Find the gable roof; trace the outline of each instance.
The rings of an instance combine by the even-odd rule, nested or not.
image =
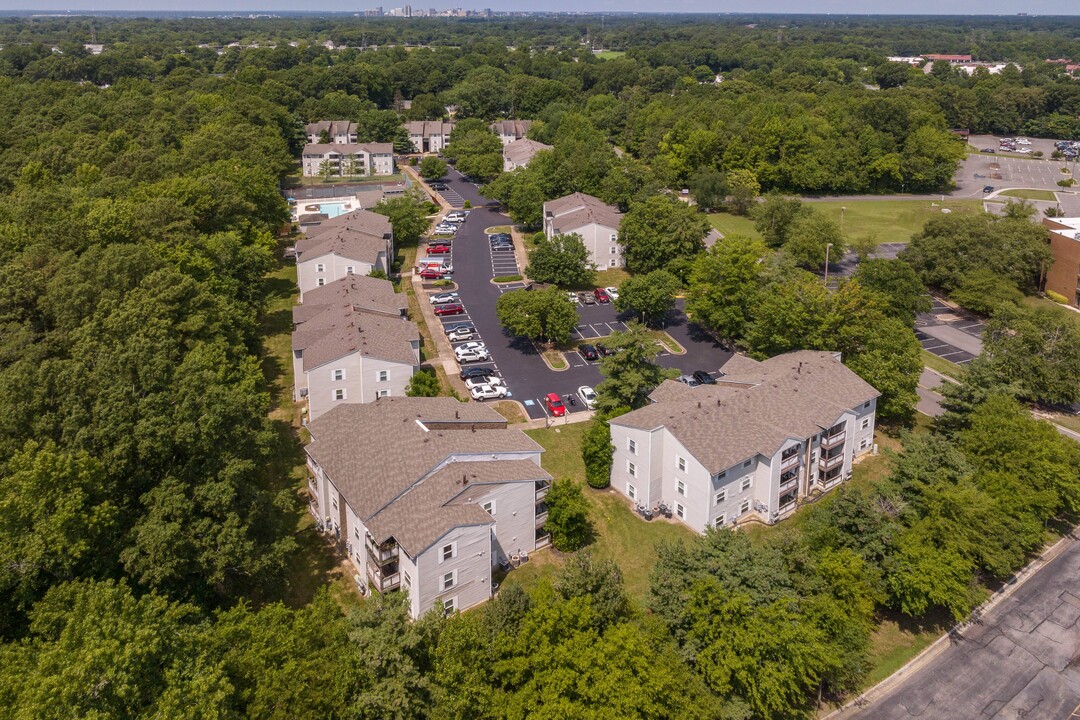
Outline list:
[[[446,461],[459,456],[462,462],[500,454],[540,453],[544,449],[520,430],[508,428],[505,418],[481,403],[462,403],[452,398],[383,397],[372,403],[339,404],[307,425],[313,439],[305,450],[320,466],[359,517],[365,522]]]
[[[571,233],[580,228],[593,223],[603,226],[618,229],[621,223],[622,215],[614,206],[608,205],[597,198],[583,193],[575,193],[544,203],[543,210],[545,218],[551,217],[554,232],[561,234]]]
[[[336,153],[344,155],[367,153],[365,154],[391,154],[394,146],[390,143],[310,143],[305,145],[302,152],[303,156],[314,155],[323,156],[330,153]]]
[[[462,525],[494,524],[494,518],[479,506],[471,502],[470,489],[476,485],[509,482],[534,482],[540,480],[550,480],[551,476],[539,466],[529,460],[487,460],[452,462],[430,474],[408,489],[396,500],[373,516],[366,525],[378,545],[392,537],[412,557],[416,557],[452,529]]]
[[[367,209],[359,209],[329,219],[308,231],[306,237],[296,242],[297,250],[301,251],[303,246],[314,238],[336,230],[347,229],[381,237],[388,237],[392,235],[392,225],[389,219],[385,216]]]
[[[512,136],[518,138],[524,138],[532,124],[532,120],[500,120],[492,123],[490,127],[495,133],[504,136]]]
[[[429,137],[433,135],[449,135],[453,130],[455,123],[452,121],[439,121],[426,120],[422,121],[412,121],[405,123],[406,129],[410,136],[416,136]]]
[[[378,260],[379,254],[387,251],[387,241],[383,238],[348,228],[329,233],[322,233],[312,238],[302,238],[295,245],[296,261],[299,264],[331,254],[369,264],[375,264]]]
[[[336,135],[346,135],[355,134],[357,129],[356,123],[346,120],[325,120],[311,123],[305,125],[305,132],[310,135],[318,135],[325,131],[332,137]]]
[[[292,349],[303,351],[302,362],[305,373],[332,361],[354,354],[413,366],[419,362],[413,346],[420,338],[417,326],[401,317],[392,317],[357,311],[349,304],[328,305],[323,312],[303,322],[292,334]]]
[[[552,146],[539,142],[525,138],[511,142],[503,147],[503,155],[506,160],[518,165],[528,162],[538,151],[554,149]]]
[[[772,456],[787,438],[805,439],[827,429],[845,412],[877,397],[880,393],[841,363],[837,354],[817,351],[798,351],[774,357],[749,368],[755,376],[729,375],[716,386],[685,388],[691,392],[657,388],[660,401],[611,420],[612,425],[648,430],[664,427],[711,473],[717,473],[758,454]]]
[[[354,310],[392,316],[403,316],[408,307],[406,295],[394,292],[393,284],[387,280],[360,275],[349,274],[344,277],[321,287],[313,288],[305,293],[304,304],[293,307],[293,323],[302,323],[324,312],[329,305],[349,306]]]

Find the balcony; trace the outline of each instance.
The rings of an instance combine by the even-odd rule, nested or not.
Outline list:
[[[381,565],[397,560],[398,556],[398,546],[392,541],[385,543],[381,546],[376,546],[370,535],[368,535],[366,545],[369,559]]]
[[[846,431],[841,431],[832,435],[823,437],[821,441],[821,447],[826,449],[835,447],[844,443],[846,439]]]
[[[400,584],[401,575],[396,564],[392,566],[384,568],[380,568],[368,562],[367,567],[367,574],[372,583],[379,592],[386,592],[398,588]]]
[[[820,469],[826,472],[842,465],[844,460],[844,453],[840,453],[831,457],[822,457],[820,460]]]
[[[548,515],[548,509],[546,504],[540,503],[536,508],[535,523],[536,527],[541,527],[546,522]]]
[[[545,498],[550,487],[550,481],[544,480],[542,481],[536,481],[535,501],[539,502]]]
[[[796,452],[786,457],[782,457],[780,467],[782,472],[798,466],[800,457],[800,453]]]
[[[781,475],[780,480],[780,485],[779,487],[781,491],[785,491],[797,485],[799,477],[798,472],[793,472],[795,473]],[[785,475],[789,475],[786,478]]]

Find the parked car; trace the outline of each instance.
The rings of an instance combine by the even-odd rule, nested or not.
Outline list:
[[[428,254],[447,254],[451,253],[451,246],[447,244],[433,244],[428,246],[427,250]]]
[[[607,347],[602,343],[598,342],[594,345],[599,354],[604,357],[609,356],[616,354],[617,350]]]
[[[464,352],[477,350],[478,351],[486,351],[487,349],[485,344],[480,341],[475,341],[471,342],[467,342],[460,345],[455,348],[455,352]]]
[[[420,275],[422,279],[429,280],[449,279],[449,275],[440,270],[428,268],[421,271]]]
[[[619,296],[618,288],[614,287],[606,287],[604,289],[610,297],[612,301],[617,300]]]
[[[514,247],[510,244],[499,244],[491,246],[491,252],[514,252]]]
[[[474,323],[470,322],[459,322],[445,325],[444,328],[444,332],[449,335],[452,332],[460,330],[467,330],[474,333],[476,330]]]
[[[429,297],[429,302],[434,305],[459,302],[460,297],[458,292],[450,292],[448,293],[442,293],[433,295]]]
[[[448,338],[452,342],[468,340],[472,339],[476,334],[474,329],[469,329],[463,328],[446,333]]]
[[[1021,137],[1017,137],[1015,140],[1016,143],[1022,145],[1030,145],[1031,143],[1028,139]]]
[[[443,222],[450,223],[460,223],[465,221],[467,217],[466,213],[459,211],[455,211],[448,214],[443,220]]]
[[[545,400],[548,411],[555,417],[563,417],[566,413],[566,408],[558,394],[550,393],[546,396]]]
[[[596,301],[595,297],[591,294],[587,293],[581,293],[578,295],[578,299],[581,304],[588,305],[595,305]]]
[[[434,182],[429,184],[429,186],[433,191],[440,192],[445,191],[449,188],[445,183],[439,182]]]
[[[492,248],[501,247],[509,248],[513,248],[513,244],[509,241],[499,240],[491,240],[490,244]]]
[[[595,361],[599,359],[599,354],[596,348],[590,344],[583,344],[578,346],[578,352],[586,361]]]
[[[451,236],[456,235],[457,230],[455,225],[439,225],[434,228],[434,235],[447,235]]]
[[[602,304],[611,303],[611,298],[604,288],[597,288],[592,292],[598,302]]]
[[[505,397],[509,390],[504,386],[486,385],[486,384],[475,387],[470,390],[470,394],[473,399],[480,402],[490,399],[497,399]]]
[[[984,148],[980,150],[981,153],[994,154],[996,153],[996,150],[992,148]]]
[[[484,362],[490,360],[490,357],[485,347],[480,349],[475,349],[463,352],[455,352],[456,358],[459,363],[479,361],[480,362]]]
[[[595,391],[590,386],[582,386],[578,388],[577,393],[587,409],[594,409],[597,398]]]
[[[988,185],[983,187],[983,193],[985,194],[990,193],[994,191],[994,186]]]
[[[488,235],[489,240],[501,240],[512,241],[512,236],[508,233],[494,233]]]
[[[700,382],[692,376],[684,374],[678,377],[677,381],[681,382],[687,385],[692,388],[700,386]]]
[[[578,296],[577,293],[571,291],[567,293],[567,297],[571,303],[577,304],[578,300]]]
[[[465,309],[463,305],[459,303],[449,303],[447,304],[439,305],[434,308],[435,315],[440,316],[463,314],[465,313]]]
[[[697,370],[691,376],[701,384],[707,384],[709,385],[716,384],[715,378],[709,373],[702,370]]]
[[[486,376],[470,378],[465,381],[465,385],[470,391],[474,388],[482,385],[499,386],[505,387],[505,382],[501,377],[484,375]]]
[[[492,377],[496,376],[494,368],[484,367],[463,368],[459,376],[463,380]]]

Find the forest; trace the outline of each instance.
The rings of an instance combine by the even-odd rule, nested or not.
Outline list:
[[[1045,58],[1080,57],[1080,22],[1066,19],[772,18],[545,18],[413,22],[333,18],[243,20],[1,19],[0,44],[0,718],[799,718],[859,690],[867,679],[869,636],[881,615],[959,620],[1080,512],[1080,449],[1031,417],[1022,401],[1076,399],[1075,363],[1033,352],[1048,322],[1018,307],[992,323],[993,358],[977,364],[947,398],[949,412],[925,432],[907,434],[882,479],[809,508],[804,522],[761,539],[724,531],[663,549],[645,600],[628,596],[618,566],[582,550],[529,592],[511,586],[476,612],[412,621],[394,595],[345,606],[324,590],[298,601],[292,583],[304,503],[289,473],[299,454],[298,432],[273,413],[267,353],[269,274],[280,268],[289,213],[279,186],[295,173],[305,121],[354,118],[366,140],[398,140],[401,120],[443,118],[453,105],[458,119],[532,118],[532,136],[555,146],[527,168],[493,178],[487,189],[523,226],[535,225],[543,200],[578,190],[621,206],[646,239],[630,255],[637,273],[667,272],[688,289],[705,324],[758,355],[830,345],[823,326],[842,336],[852,367],[882,386],[895,427],[910,426],[917,350],[910,326],[924,284],[971,289],[974,272],[1007,274],[1018,292],[1030,292],[1040,254],[1016,220],[947,220],[926,227],[899,264],[868,267],[833,293],[811,279],[814,249],[775,232],[762,243],[741,238],[707,252],[679,235],[705,229],[662,191],[718,183],[733,196],[767,194],[757,221],[774,231],[787,221],[823,242],[833,230],[785,201],[784,193],[919,192],[946,189],[964,149],[948,129],[1080,137],[1080,83]],[[943,68],[895,76],[884,57],[919,52],[968,52],[980,59],[1016,61],[1024,69],[966,77]],[[994,251],[958,267],[939,262],[951,242],[991,235]],[[463,122],[455,150],[484,153]],[[583,42],[626,53],[602,60]]]

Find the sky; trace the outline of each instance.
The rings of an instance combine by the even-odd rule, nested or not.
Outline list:
[[[725,12],[768,13],[827,13],[884,14],[1013,15],[1020,12],[1036,15],[1080,15],[1080,2],[1073,0],[915,0],[764,0],[592,0],[532,0],[527,3],[509,0],[446,0],[438,2],[415,0],[415,6],[443,8],[458,6],[471,9],[596,12],[613,11],[718,13]],[[405,4],[403,0],[240,0],[64,0],[0,0],[0,11],[22,10],[34,12],[92,11],[180,11],[188,13],[202,9],[218,12],[234,10],[248,12],[329,11],[348,12],[381,5],[386,9]]]

